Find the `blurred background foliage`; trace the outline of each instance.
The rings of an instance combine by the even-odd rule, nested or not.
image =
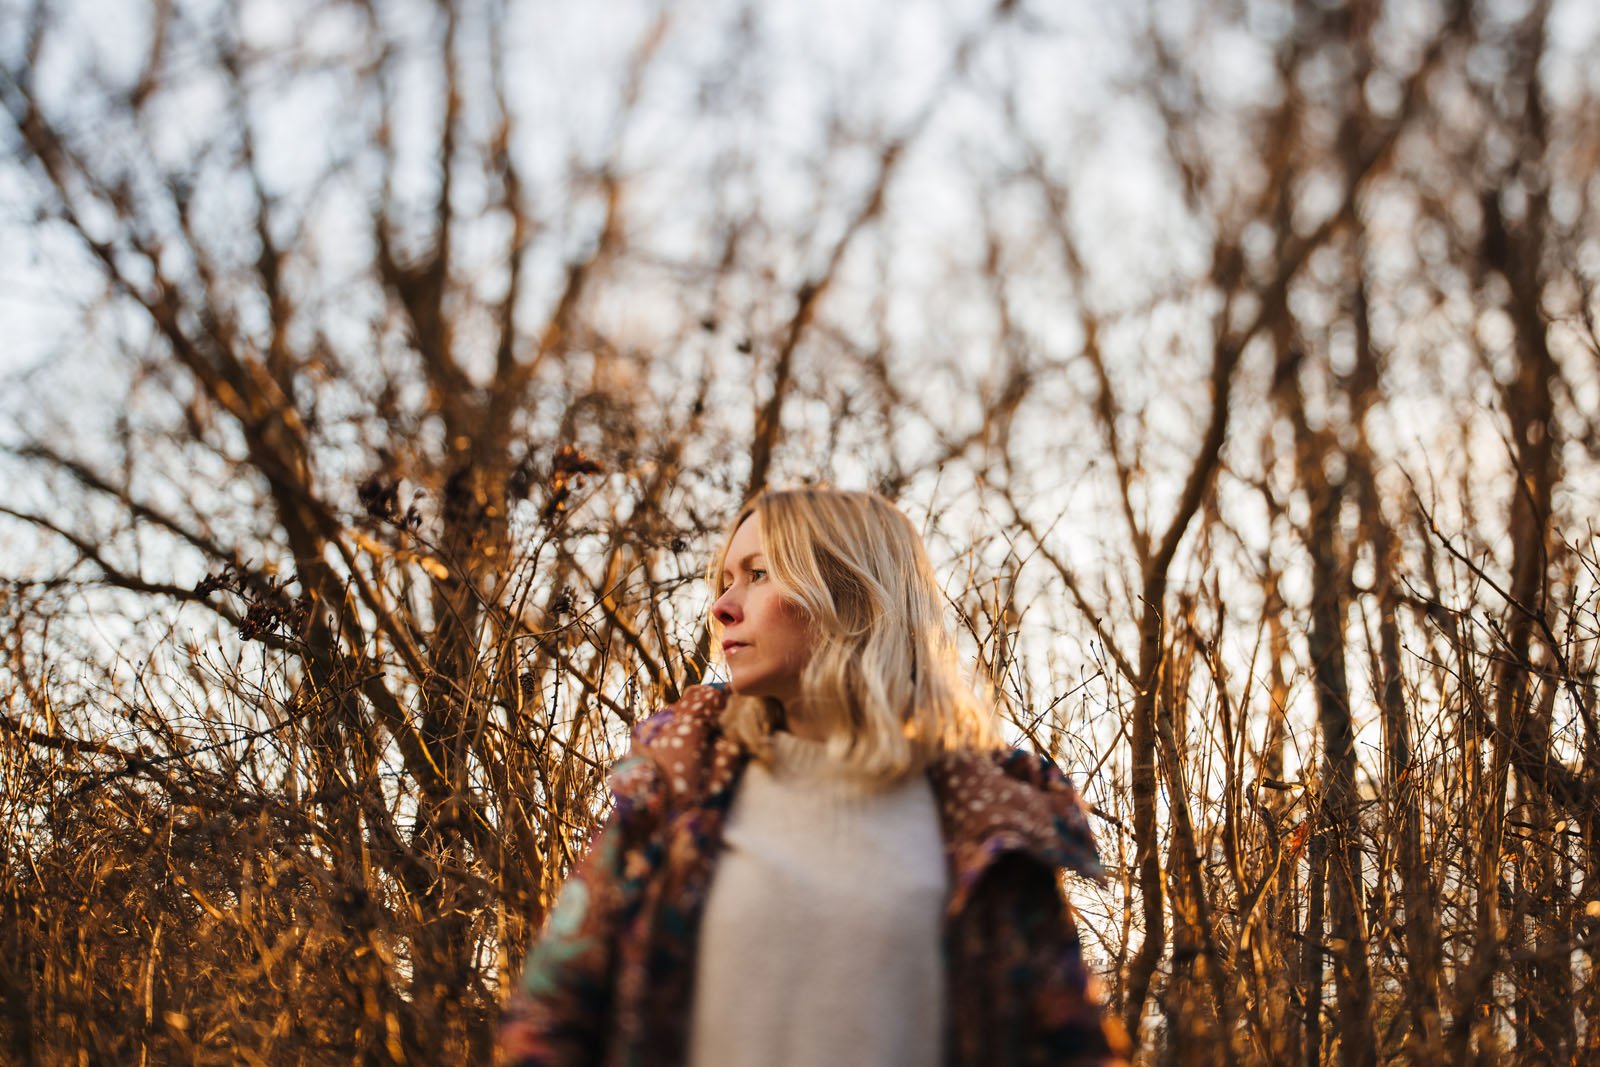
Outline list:
[[[5,244],[0,410],[0,1049],[14,1063],[402,1063],[488,1059],[496,1008],[562,877],[604,808],[604,773],[636,721],[709,673],[700,572],[738,502],[765,485],[822,481],[891,495],[927,532],[974,668],[998,687],[1010,735],[1061,760],[1093,801],[1111,884],[1071,886],[1107,995],[1151,1063],[1579,1063],[1600,1051],[1600,731],[1595,708],[1600,450],[1600,16],[1587,0],[1157,0],[1119,5],[1029,2],[512,4],[503,0],[0,0],[0,238]]]

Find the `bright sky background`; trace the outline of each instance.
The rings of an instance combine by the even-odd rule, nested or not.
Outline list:
[[[1081,1],[1026,6],[1030,32],[1002,31],[980,53],[963,85],[946,96],[893,186],[882,229],[893,241],[891,320],[903,349],[951,353],[979,368],[992,359],[986,299],[959,289],[970,276],[950,270],[980,257],[973,235],[980,205],[993,212],[1013,242],[1016,307],[1047,357],[1070,358],[1080,341],[1073,300],[1053,270],[1029,272],[1056,254],[1039,228],[1033,194],[995,183],[994,172],[1019,161],[996,121],[996,92],[1009,85],[1052,170],[1071,193],[1070,217],[1092,259],[1089,298],[1106,315],[1137,309],[1204,270],[1205,232],[1183,213],[1163,167],[1159,127],[1126,90],[1145,62],[1127,6]],[[945,71],[956,39],[984,18],[991,5],[973,0],[753,3],[763,50],[750,59],[737,29],[742,6],[715,0],[675,3],[662,58],[643,87],[641,112],[621,138],[630,205],[653,253],[689,257],[699,246],[698,214],[682,209],[703,197],[709,159],[731,148],[759,163],[731,199],[760,197],[773,230],[771,270],[792,282],[815,270],[874,161],[867,146],[838,155],[825,176],[839,192],[818,209],[817,147],[833,103],[851,120],[843,135],[870,147],[903,129]],[[101,292],[80,248],[33,216],[31,182],[10,159],[16,132],[0,123],[0,246],[15,251],[0,268],[0,370],[10,385],[0,400],[0,444],[17,437],[9,418],[39,419],[51,408],[62,425],[96,430],[120,411],[127,390],[115,355],[83,350],[84,325]],[[514,145],[536,212],[564,203],[568,160],[599,161],[615,140],[620,73],[659,6],[635,0],[596,3],[514,3],[505,36],[520,137]],[[1156,459],[1180,460],[1192,450],[1204,388],[1187,363],[1165,376],[1145,354],[1203,334],[1208,304],[1172,298],[1107,335],[1135,369],[1118,381],[1126,403],[1151,406]],[[40,69],[42,95],[85,122],[94,85],[127,81],[145,54],[140,6],[103,0],[62,0],[62,47]],[[283,192],[300,189],[349,143],[338,71],[297,81],[290,94],[263,93],[255,113],[266,180]],[[1068,557],[1092,570],[1107,558],[1103,468],[1092,467],[1092,427],[1049,422],[1028,427],[1038,455],[1039,515],[1073,514],[1054,534]],[[348,7],[317,15],[305,0],[256,0],[239,4],[241,33],[266,54],[297,44],[337,66],[360,47],[361,26]],[[366,267],[363,186],[355,178],[330,193],[312,220],[321,273],[331,291]],[[1248,102],[1270,83],[1269,59],[1248,29],[1271,30],[1275,4],[1249,4],[1252,22],[1186,59],[1211,74],[1224,102]],[[1546,84],[1556,96],[1596,77],[1600,3],[1564,0],[1554,10]],[[180,160],[195,152],[217,119],[222,97],[199,59],[155,132],[158,151]],[[415,70],[396,85],[403,104],[401,194],[425,202],[438,102]],[[560,237],[529,269],[536,281],[524,321],[536,327],[564,262],[592,238],[593,208],[543,218]],[[1448,447],[1431,433],[1457,403],[1419,373],[1391,431],[1418,456]],[[685,291],[657,284],[608,306],[616,330],[647,344],[664,317],[680,312]],[[462,256],[478,260],[486,288],[503,272],[492,218],[462,230]],[[384,5],[404,46],[426,51],[433,32],[418,3]],[[1387,46],[1403,53],[1426,26],[1430,4],[1403,5]],[[731,375],[718,384],[715,402],[749,411],[760,383]],[[845,319],[870,287],[842,285],[828,296],[830,314]],[[0,537],[41,562],[51,560],[34,534],[6,525]],[[1196,4],[1164,0],[1151,6],[1165,27],[1184,25]],[[1158,522],[1178,488],[1174,479],[1156,477],[1148,490]],[[1080,366],[1047,386],[1066,403],[1085,390]],[[727,90],[736,102],[706,117],[696,105],[702,89]],[[1396,334],[1423,348],[1431,339],[1389,308]],[[142,336],[144,326],[120,319],[101,325],[101,336]],[[867,254],[848,264],[847,277],[870,278],[879,265]],[[0,27],[16,27],[22,0],[0,0]],[[1403,210],[1393,220],[1396,246],[1414,245]],[[972,396],[950,396],[952,419],[972,413]],[[464,215],[482,191],[469,184],[457,190]],[[790,449],[799,467],[811,442],[801,432]],[[0,47],[11,61],[21,35],[5,32]],[[1492,425],[1484,425],[1481,447],[1497,448]],[[27,476],[13,464],[3,464],[0,476]],[[12,484],[24,499],[44,488]],[[206,189],[223,207],[227,190]],[[214,0],[184,10],[222,9]]]

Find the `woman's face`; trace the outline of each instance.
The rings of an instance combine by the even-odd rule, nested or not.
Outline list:
[[[724,590],[712,607],[712,614],[722,625],[722,650],[729,669],[732,689],[738,694],[774,698],[792,712],[798,703],[801,674],[810,657],[809,619],[803,607],[781,594],[768,569],[759,514],[752,514],[737,528],[725,555],[721,579]]]

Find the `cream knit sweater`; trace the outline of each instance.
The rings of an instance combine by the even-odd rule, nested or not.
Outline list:
[[[944,990],[941,938],[948,881],[935,798],[923,774],[886,787],[870,783],[828,758],[823,745],[782,733],[774,735],[772,767],[751,762],[733,802],[700,930],[689,1056],[690,1067],[932,1067],[942,1061]]]

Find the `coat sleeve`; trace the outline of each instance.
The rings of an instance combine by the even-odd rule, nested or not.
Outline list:
[[[1101,993],[1083,958],[1080,937],[1071,905],[1057,887],[1052,899],[1037,898],[1041,904],[1033,915],[1023,908],[1022,921],[1035,931],[1024,940],[1030,945],[1030,969],[1040,977],[1026,1010],[1038,1032],[1038,1048],[1046,1054],[1033,1062],[1041,1064],[1068,1064],[1101,1067],[1126,1067],[1132,1049],[1121,1022],[1106,1012]]]
[[[658,775],[652,762],[636,753],[618,764],[611,778],[617,805],[585,855],[564,884],[547,919],[546,929],[526,959],[521,979],[501,1018],[498,1062],[517,1067],[574,1067],[601,1062],[614,987],[618,940],[630,900],[637,894],[641,881],[637,868],[644,863],[653,809],[660,793]]]
[[[1084,961],[1075,918],[1051,871],[1019,855],[1000,859],[980,884],[954,934],[950,948],[959,964],[948,977],[955,985],[953,1062],[960,1064],[1010,1064],[1034,1067],[1125,1067],[1130,1048],[1121,1024],[1106,1014],[1098,989]]]

